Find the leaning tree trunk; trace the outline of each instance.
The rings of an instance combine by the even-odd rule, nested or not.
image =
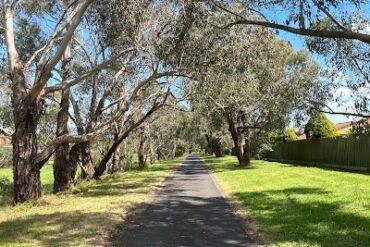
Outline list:
[[[124,135],[117,139],[112,145],[102,159],[99,164],[95,169],[95,172],[92,178],[99,179],[107,169],[107,165],[109,161],[112,157],[115,152],[122,142],[126,136],[127,135]]]

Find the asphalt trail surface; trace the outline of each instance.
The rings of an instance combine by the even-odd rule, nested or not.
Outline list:
[[[251,246],[252,243],[247,236],[241,223],[237,217],[233,214],[232,210],[222,197],[209,174],[206,166],[197,154],[190,154],[186,160],[177,170],[172,178],[168,180],[165,186],[146,210],[136,219],[125,226],[124,231],[119,233],[111,244],[114,246],[127,246],[131,247],[138,246],[229,246]]]

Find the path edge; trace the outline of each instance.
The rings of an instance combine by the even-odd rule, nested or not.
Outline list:
[[[253,246],[258,247],[264,247],[271,246],[269,242],[264,235],[265,235],[257,226],[254,220],[251,216],[248,211],[242,203],[233,195],[229,192],[223,182],[219,179],[216,176],[202,156],[199,156],[206,166],[209,174],[212,180],[216,187],[219,191],[222,197],[230,207],[233,213],[240,222],[241,222],[245,232],[252,241]]]

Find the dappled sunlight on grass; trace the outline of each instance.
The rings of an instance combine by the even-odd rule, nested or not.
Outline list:
[[[246,210],[255,220],[257,225],[265,234],[272,244],[283,246],[370,246],[370,174],[364,174],[309,167],[297,166],[257,160],[252,162],[251,169],[240,169],[236,166],[237,162],[236,157],[230,157],[216,158],[206,160],[212,170],[217,171],[215,175],[224,186],[227,192],[232,194],[246,206]]]
[[[166,161],[150,166],[147,170],[141,171],[130,171],[107,176],[98,181],[84,182],[78,185],[69,193],[61,195],[45,195],[41,200],[28,202],[24,204],[13,207],[8,206],[3,208],[0,212],[0,246],[90,246],[98,241],[107,228],[122,221],[122,216],[129,212],[131,209],[144,202],[149,192],[174,166],[176,162],[172,161]]]

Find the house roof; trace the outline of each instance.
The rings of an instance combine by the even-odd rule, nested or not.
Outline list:
[[[337,129],[338,130],[352,126],[352,125],[357,122],[352,121],[348,121],[346,122],[339,123],[335,125]]]

